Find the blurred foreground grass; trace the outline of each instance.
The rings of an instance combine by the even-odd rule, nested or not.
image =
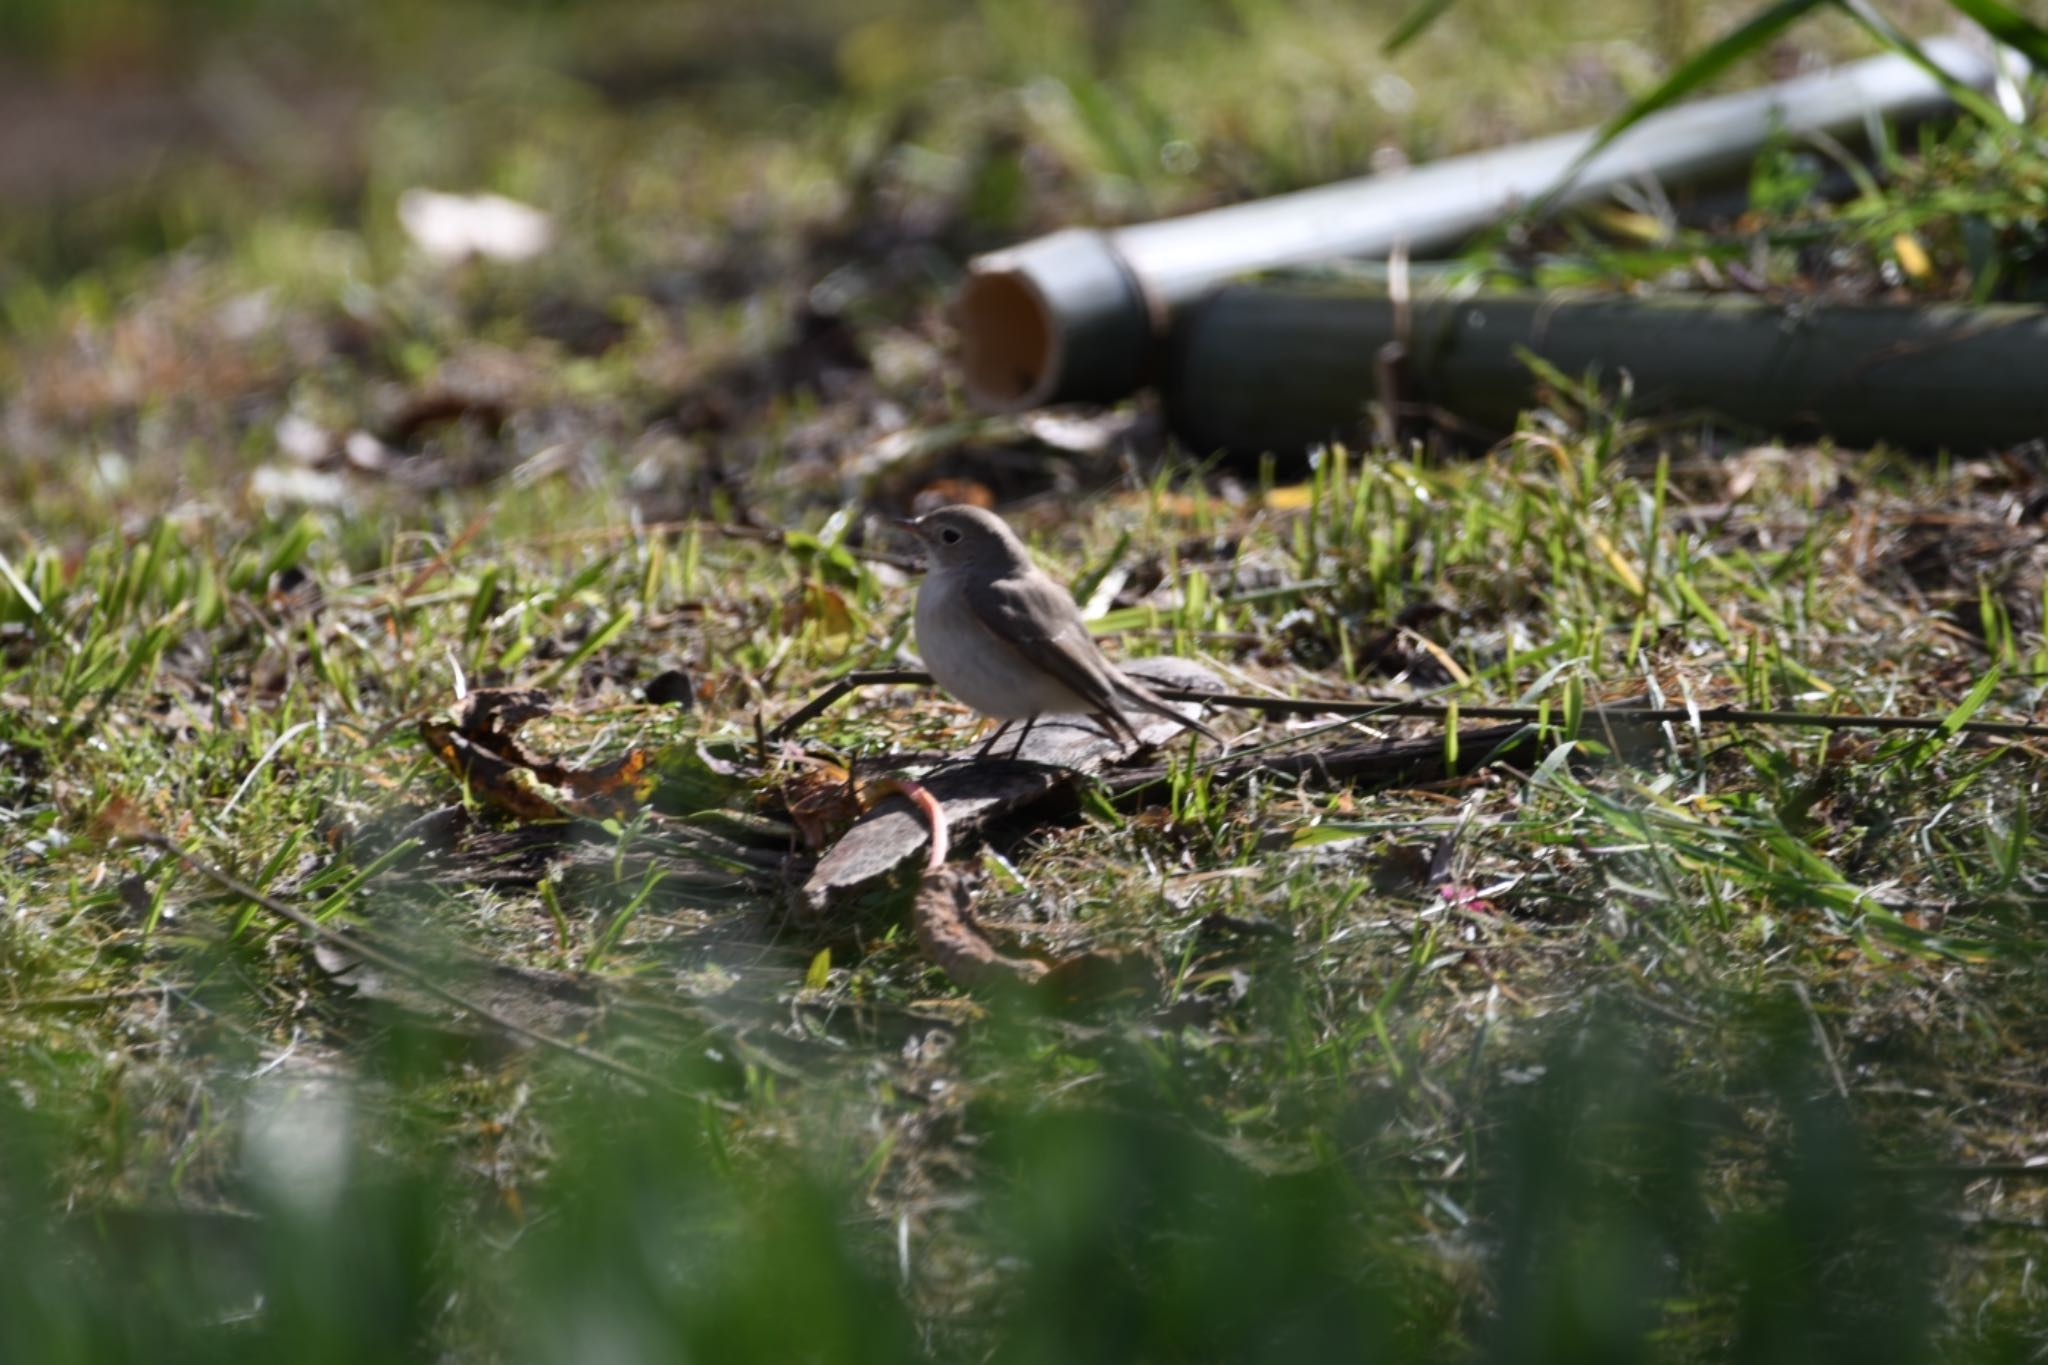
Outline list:
[[[416,1084],[402,1031],[367,1053],[355,1079],[272,1076],[251,1087],[242,1124],[249,1172],[222,1192],[228,1207],[28,1213],[63,1187],[37,1184],[66,1163],[73,1130],[12,1105],[4,1126],[10,1232],[0,1282],[0,1339],[12,1359],[403,1359],[454,1341],[466,1358],[867,1362],[921,1356],[1031,1361],[1420,1359],[1621,1360],[1686,1356],[1716,1338],[1739,1359],[1924,1359],[1936,1317],[1930,1211],[1945,1187],[1874,1166],[1825,1089],[1796,1008],[1754,1020],[1741,1103],[1776,1110],[1781,1128],[1742,1156],[1768,1193],[1730,1203],[1719,1145],[1740,1141],[1724,1107],[1676,1084],[1648,1031],[1594,1009],[1555,1029],[1524,1070],[1479,1088],[1467,1113],[1477,1160],[1464,1176],[1420,1183],[1396,1176],[1406,1155],[1369,1094],[1336,1116],[1347,1144],[1295,1169],[1267,1170],[1217,1139],[1137,1054],[1172,1043],[1126,1036],[1103,1047],[1097,1093],[1082,1107],[1016,1094],[961,1114],[986,1198],[879,1219],[840,1172],[734,1152],[728,1104],[619,1094],[519,1096],[500,1122],[546,1134],[551,1176],[524,1209],[485,1196],[463,1155],[390,1130],[388,1087]],[[988,1307],[968,1318],[927,1318],[929,1278],[969,1247]],[[980,1071],[1030,1064],[1034,1026],[1009,1019],[976,1036],[964,1061]],[[2022,1340],[1994,1336],[1974,1358],[2026,1358]],[[955,1246],[927,1240],[942,1216]]]
[[[2043,1349],[2043,827],[2038,745],[1679,726],[1626,750],[1590,722],[1541,765],[1382,793],[1214,784],[1185,766],[1146,809],[1087,808],[984,853],[983,918],[1028,947],[1123,949],[1162,984],[1064,1012],[961,993],[926,961],[887,894],[822,925],[790,918],[786,884],[811,853],[785,804],[822,761],[965,742],[959,709],[897,688],[850,701],[752,779],[720,774],[768,722],[847,668],[902,662],[910,592],[877,520],[941,479],[996,492],[1062,575],[1097,590],[1124,651],[1189,653],[1246,687],[1549,703],[1562,723],[1592,699],[1652,689],[1673,702],[2028,718],[2048,670],[2035,455],[1916,462],[1646,420],[1575,376],[1483,457],[1412,448],[1190,474],[1135,411],[1019,421],[963,412],[947,380],[939,301],[968,251],[1059,224],[1170,211],[1597,118],[1739,9],[1464,5],[1396,61],[1377,50],[1397,17],[1326,4],[835,6],[91,4],[0,10],[20,92],[141,99],[191,135],[44,187],[0,219],[0,1357],[11,1359],[949,1359],[2034,1360]],[[1814,148],[1772,148],[1736,240],[1638,216],[1619,241],[1592,218],[1465,265],[1677,288],[1735,262],[1787,296],[1992,296],[2031,289],[2043,160],[2028,143],[1965,127],[1894,149],[1887,187],[1825,206]],[[475,685],[542,686],[561,704],[534,743],[581,762],[647,745],[680,788],[666,819],[534,826],[478,809],[416,741],[415,722]],[[661,1081],[638,1089],[382,982],[155,851],[106,837],[115,803],[270,893],[409,953]],[[557,245],[532,263],[433,262],[406,242],[394,206],[415,186],[505,192],[552,214]],[[1825,28],[1765,56],[1767,68],[1844,41]]]

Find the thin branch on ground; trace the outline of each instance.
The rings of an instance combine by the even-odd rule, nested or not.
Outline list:
[[[766,732],[765,739],[771,743],[789,736],[848,694],[861,687],[873,685],[926,685],[932,682],[931,674],[918,670],[870,670],[851,673],[836,681],[787,718]]]
[[[1632,724],[1733,724],[1826,729],[1964,733],[1998,737],[2048,738],[2048,723],[1968,720],[1955,725],[1944,718],[1746,709],[1728,706],[1687,708],[1586,704],[1585,716],[1623,716]],[[1451,704],[1431,701],[1292,698],[1208,691],[1151,683],[1150,688],[1164,699],[1259,711],[1269,715],[1322,715],[1556,722],[1562,715],[1560,709],[1521,705]],[[914,670],[872,670],[848,673],[766,733],[770,742],[788,737],[852,691],[868,685],[929,685],[930,673]]]
[[[2011,737],[2048,737],[2048,724],[1973,720],[1954,725],[1943,718],[1742,709],[1728,706],[1689,708],[1680,707],[1604,706],[1588,702],[1585,716],[1622,716],[1631,724],[1682,723],[1750,724],[1829,729],[1967,733]],[[1342,701],[1306,698],[1277,698],[1246,694],[1229,694],[1154,685],[1153,690],[1166,699],[1287,714],[1447,718],[1454,717],[1479,720],[1558,721],[1560,709],[1518,705],[1454,704],[1424,701]]]

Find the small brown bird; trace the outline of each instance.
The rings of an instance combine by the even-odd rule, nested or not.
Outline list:
[[[916,643],[927,667],[941,687],[975,710],[1004,722],[982,747],[984,755],[1015,720],[1027,722],[1018,747],[1039,715],[1086,714],[1111,734],[1140,742],[1124,713],[1125,708],[1157,714],[1221,743],[1220,735],[1185,715],[1106,659],[1092,638],[1071,595],[1035,566],[1022,542],[998,516],[976,507],[955,504],[898,524],[917,536],[930,553],[916,608]]]

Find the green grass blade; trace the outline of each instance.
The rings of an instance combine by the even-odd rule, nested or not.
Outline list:
[[[1383,43],[1381,49],[1383,55],[1392,55],[1406,46],[1433,25],[1450,6],[1453,0],[1424,0],[1405,16],[1395,30]]]
[[[2020,52],[2035,68],[2048,68],[2048,31],[1997,0],[1950,0],[1951,7],[1965,15],[1984,29],[1998,42]]]
[[[1941,721],[1939,733],[1944,740],[1953,738],[1987,701],[2000,680],[2003,668],[1995,663],[1971,690]]]
[[[1861,0],[1834,0],[1838,7],[1887,48],[1905,57],[1933,77],[1957,103],[1988,126],[2014,132],[2019,130],[1993,100],[1956,78],[1928,55],[1911,37]]]
[[[544,672],[538,680],[538,685],[547,686],[576,669],[586,660],[612,644],[638,616],[637,603],[628,603],[588,637],[574,650]]]
[[[1591,145],[1576,159],[1541,203],[1551,199],[1574,179],[1583,167],[1634,125],[1700,89],[1742,59],[1759,53],[1787,28],[1831,0],[1780,0],[1682,63],[1663,82],[1615,116],[1600,129]]]

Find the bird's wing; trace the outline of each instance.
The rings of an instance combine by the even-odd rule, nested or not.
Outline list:
[[[1066,591],[1041,575],[1008,575],[968,584],[962,596],[975,616],[993,635],[1019,655],[1023,663],[1049,674],[1093,707],[1107,710],[1116,707],[1117,690],[1111,669],[1089,634],[1078,609]]]

